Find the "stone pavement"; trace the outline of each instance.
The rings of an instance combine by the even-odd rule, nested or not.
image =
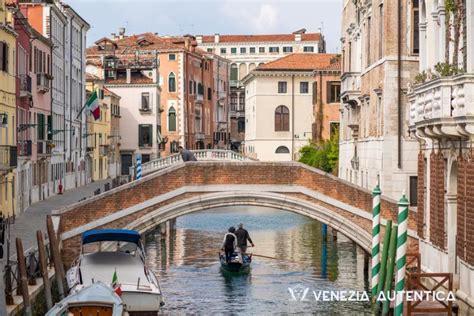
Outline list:
[[[17,237],[22,239],[23,245],[25,251],[33,247],[37,247],[36,234],[36,230],[42,230],[46,234],[46,215],[51,214],[52,210],[56,210],[79,201],[80,200],[94,195],[94,191],[99,188],[104,192],[104,185],[109,182],[112,188],[111,179],[106,180],[96,181],[84,186],[66,191],[61,195],[56,195],[46,200],[40,201],[32,205],[16,217],[15,222],[11,227],[10,257],[16,255],[15,241]],[[4,286],[3,277],[0,277],[0,315],[5,315]],[[3,271],[3,267],[6,262],[5,258],[0,261],[0,271]],[[6,257],[6,246],[5,249],[4,247]]]

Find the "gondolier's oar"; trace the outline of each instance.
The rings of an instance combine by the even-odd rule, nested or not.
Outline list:
[[[286,259],[273,257],[269,256],[261,255],[253,253],[247,255],[252,255],[252,256],[265,258],[275,260],[285,261],[291,263],[303,264],[307,264],[307,263],[299,261],[297,261]]]

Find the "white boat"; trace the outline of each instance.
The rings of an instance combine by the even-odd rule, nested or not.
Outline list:
[[[109,316],[123,316],[127,315],[124,309],[122,300],[115,292],[113,288],[101,282],[94,282],[96,283],[83,287],[79,292],[74,292],[58,303],[50,310],[46,314],[46,316],[55,316],[64,315],[79,316],[86,315]]]
[[[105,229],[107,230],[93,230],[85,232],[82,237],[82,247],[81,254],[76,265],[67,272],[69,289],[76,290],[99,281],[109,284],[115,288],[116,292],[120,294],[127,311],[131,316],[135,314],[141,316],[155,315],[164,304],[159,283],[155,275],[145,264],[144,252],[138,232],[130,230]],[[113,280],[115,275],[117,280]]]

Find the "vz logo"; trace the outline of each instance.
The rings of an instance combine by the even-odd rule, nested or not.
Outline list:
[[[305,301],[306,299],[306,297],[309,291],[309,288],[305,288],[301,285],[298,285],[292,288],[289,287],[288,289],[290,293],[291,297],[290,301]]]

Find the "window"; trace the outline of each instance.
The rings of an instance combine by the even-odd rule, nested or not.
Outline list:
[[[168,114],[168,128],[169,132],[175,132],[176,130],[176,111],[174,107],[170,107]]]
[[[152,125],[148,124],[148,125],[141,124],[137,127],[139,127],[139,138],[138,143],[139,141],[139,147],[143,148],[144,147],[152,147]]]
[[[208,100],[211,100],[212,98],[212,89],[210,88],[207,89]]]
[[[37,114],[37,139],[40,140],[44,140],[45,132],[45,118],[44,114],[38,113]]]
[[[327,85],[328,92],[327,97],[327,102],[330,103],[335,103],[340,102],[340,82],[328,82]]]
[[[168,91],[171,92],[176,92],[176,81],[175,74],[173,72],[169,74],[168,81]]]
[[[142,93],[141,98],[141,106],[140,110],[145,111],[150,111],[150,94],[148,93]]]
[[[293,47],[283,47],[283,52],[285,53],[289,53],[293,52]]]
[[[265,53],[265,47],[259,47],[259,53]]]
[[[309,83],[307,82],[300,82],[300,92],[301,94],[305,94],[309,93]]]
[[[289,131],[289,111],[287,107],[283,105],[281,105],[276,108],[275,113],[275,131]]]
[[[238,80],[238,68],[237,64],[232,64],[231,66],[230,75],[230,79],[231,81],[235,81]]]
[[[169,54],[168,56],[170,61],[172,61],[176,60],[176,54]]]
[[[269,52],[272,53],[278,53],[279,51],[279,47],[269,47]]]
[[[226,48],[221,48],[220,51],[221,54],[226,54]]]
[[[276,149],[275,153],[278,154],[288,154],[290,153],[289,149],[285,146],[280,146]]]
[[[0,42],[0,70],[6,72],[8,72],[8,65],[9,59],[8,61],[9,55],[9,49],[8,44],[7,44],[4,42]]]
[[[233,47],[232,49],[231,47],[231,54],[236,54],[237,52],[237,48]]]
[[[419,54],[419,44],[420,40],[419,35],[419,0],[413,0],[412,5],[413,3],[412,16],[413,20],[412,21],[413,26],[412,33],[412,39],[413,43],[412,48],[412,53],[415,54]]]
[[[245,133],[245,118],[239,118],[238,121],[238,133]]]
[[[191,79],[189,82],[189,94],[193,94],[193,82]]]
[[[417,185],[418,180],[417,176],[410,176],[409,179],[409,200],[410,206],[417,206]]]
[[[256,48],[254,47],[250,47],[249,50],[250,53],[253,54],[256,52]]]
[[[207,52],[212,53],[213,52],[213,48],[207,48]]]
[[[366,60],[367,66],[370,66],[371,62],[371,17],[368,17],[367,20],[367,39],[366,56]]]
[[[203,95],[204,93],[204,88],[202,84],[200,82],[197,86],[197,91],[199,95]]]
[[[285,81],[282,81],[278,82],[278,93],[287,93],[287,82]]]
[[[314,52],[314,47],[312,46],[304,46],[303,49],[304,52]]]
[[[172,141],[170,144],[170,152],[173,153],[177,153],[178,151],[178,142],[176,141]]]
[[[246,52],[246,48],[245,47],[241,47],[240,49],[240,53],[243,54],[247,53]]]

